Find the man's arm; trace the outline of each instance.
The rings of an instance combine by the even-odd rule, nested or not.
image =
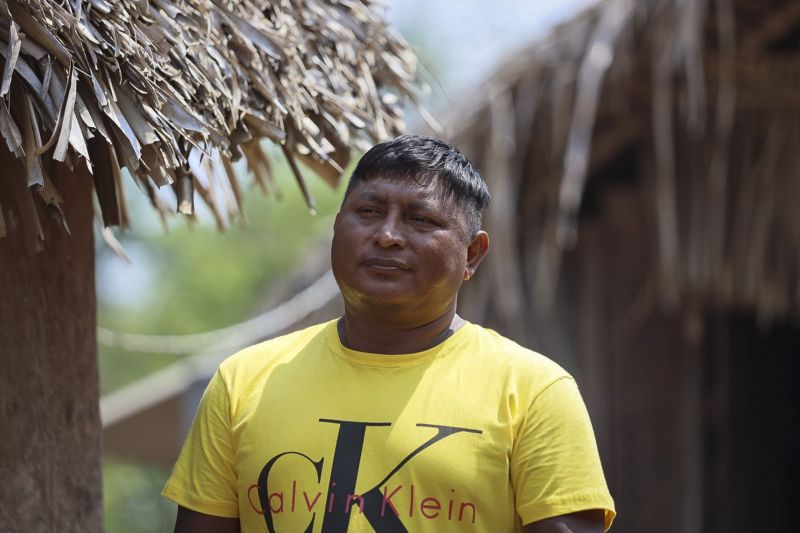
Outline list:
[[[604,511],[600,509],[591,510],[568,514],[542,520],[524,526],[524,533],[603,533],[604,529]]]
[[[174,533],[240,533],[240,523],[239,518],[228,518],[209,515],[195,511],[179,506],[174,531]]]

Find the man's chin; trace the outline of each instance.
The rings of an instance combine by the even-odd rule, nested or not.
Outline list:
[[[352,306],[356,306],[363,310],[378,313],[382,316],[389,314],[403,313],[413,311],[420,301],[410,296],[409,290],[401,290],[388,287],[384,287],[383,290],[374,290],[374,287],[370,287],[370,290],[360,290],[351,292],[345,295],[345,300]]]
[[[363,305],[373,307],[377,309],[383,309],[395,311],[406,311],[414,308],[416,303],[414,299],[409,298],[408,293],[403,293],[388,292],[381,294],[374,294],[366,295],[360,299]]]

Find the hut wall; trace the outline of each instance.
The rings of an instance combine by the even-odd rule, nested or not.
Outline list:
[[[102,513],[100,451],[100,425],[98,409],[98,379],[96,355],[94,264],[93,258],[91,176],[57,171],[53,178],[65,201],[65,214],[72,232],[68,234],[39,208],[39,214],[47,244],[42,252],[30,255],[26,250],[23,230],[11,226],[8,236],[0,240],[0,427],[0,531],[53,531],[91,533],[102,531]],[[0,148],[0,199],[13,198],[12,183],[25,188],[25,171],[16,160]],[[5,225],[19,225],[19,214],[5,202],[2,206]]]
[[[796,385],[800,378],[800,329],[787,321],[766,325],[752,308],[723,307],[696,296],[671,305],[658,298],[658,267],[654,264],[653,213],[648,207],[647,181],[620,179],[637,167],[635,151],[622,156],[629,163],[612,165],[598,174],[587,192],[577,248],[565,256],[561,303],[573,352],[564,358],[578,378],[593,417],[608,479],[619,510],[617,533],[646,531],[661,532],[745,533],[752,531],[797,532],[800,522],[791,500],[800,467],[800,392]]]
[[[800,328],[787,322],[767,327],[757,320],[755,310],[720,308],[701,300],[666,306],[659,299],[652,226],[653,218],[646,199],[645,182],[623,178],[636,169],[637,154],[629,152],[594,179],[585,196],[577,246],[564,256],[557,308],[534,325],[538,340],[517,339],[554,358],[576,376],[592,418],[606,475],[619,515],[613,529],[617,533],[744,533],[752,531],[794,532],[800,530],[800,516],[793,510],[794,489],[800,470]],[[499,318],[474,305],[481,288],[472,286],[461,310],[468,317],[491,324],[504,334],[515,335]]]
[[[573,309],[574,369],[593,417],[606,475],[620,515],[614,529],[619,533],[643,531],[697,533],[703,532],[703,447],[702,432],[703,402],[701,377],[702,359],[695,348],[686,341],[684,320],[654,307],[648,290],[650,263],[645,220],[637,189],[629,184],[605,190],[597,213],[581,227],[578,248],[565,258],[564,285],[571,287],[564,304]]]
[[[494,199],[485,223],[496,245],[475,280],[468,285],[459,302],[461,313],[554,358],[577,377],[591,414],[608,479],[619,513],[614,532],[746,533],[751,531],[800,532],[800,514],[794,509],[800,466],[800,324],[797,310],[800,177],[797,54],[800,44],[800,3],[789,0],[729,2],[600,2],[500,68],[491,80],[489,94],[460,126],[456,141],[486,175]],[[626,6],[631,16],[621,32],[613,37],[609,21],[618,20]],[[608,71],[594,55],[611,40]],[[572,241],[575,220],[578,226],[576,248],[563,252]]]
[[[707,400],[704,455],[706,479],[704,497],[706,512],[704,531],[713,532],[737,532],[761,531],[788,532],[800,531],[800,517],[795,508],[797,479],[800,475],[800,389],[796,386],[800,379],[800,328],[788,322],[775,323],[768,327],[756,321],[752,313],[715,312],[709,321],[704,346],[706,369],[704,379]]]

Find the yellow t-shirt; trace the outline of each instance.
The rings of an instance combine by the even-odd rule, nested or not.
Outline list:
[[[443,343],[427,351],[405,355],[381,355],[354,351],[341,346],[335,320],[247,348],[224,361],[208,385],[186,443],[162,494],[183,506],[210,515],[240,518],[242,532],[468,532],[521,532],[521,524],[587,509],[605,509],[605,524],[608,529],[615,514],[613,501],[606,486],[589,418],[574,380],[554,362],[480,326],[467,323]]]

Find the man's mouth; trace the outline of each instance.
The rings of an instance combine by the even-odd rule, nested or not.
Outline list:
[[[389,271],[406,270],[411,270],[408,264],[399,260],[387,258],[370,258],[363,262],[364,265],[378,269]]]

